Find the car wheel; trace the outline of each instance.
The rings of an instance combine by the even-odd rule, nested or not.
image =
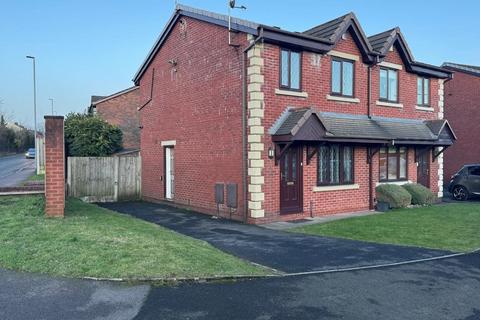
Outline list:
[[[461,186],[455,186],[452,194],[454,199],[458,201],[463,201],[467,200],[468,196],[468,191],[465,187]]]

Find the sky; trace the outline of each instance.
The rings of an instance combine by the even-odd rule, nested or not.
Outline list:
[[[37,124],[43,122],[43,116],[51,113],[50,98],[54,98],[54,114],[64,115],[70,112],[82,112],[88,107],[91,95],[108,95],[129,87],[133,84],[131,80],[173,12],[175,0],[0,0],[0,112],[5,113],[9,119],[33,127],[33,94],[32,61],[25,58],[26,54],[36,56],[37,82]],[[259,0],[237,0],[237,5],[246,5],[247,11],[235,10],[233,15],[242,18],[292,31],[302,31],[352,11],[356,14],[366,34],[370,35],[381,32],[396,26],[400,27],[417,61],[438,65],[446,61],[480,66],[480,20],[477,15],[480,10],[480,1],[474,0],[404,0],[400,1],[356,0],[303,0],[287,1]],[[227,0],[183,0],[179,3],[220,13],[227,13]]]

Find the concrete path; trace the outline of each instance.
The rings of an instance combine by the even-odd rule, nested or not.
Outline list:
[[[29,177],[35,173],[35,159],[25,159],[25,156],[23,154],[19,154],[19,155],[0,157],[0,187],[10,187],[17,186]]]
[[[101,206],[134,216],[163,226],[189,236],[206,241],[219,249],[244,259],[289,273],[369,266],[373,265],[395,263],[444,255],[452,252],[411,247],[379,244],[335,238],[312,236],[267,229],[256,226],[242,224],[226,220],[213,219],[206,215],[191,212],[163,205],[143,202],[106,203]]]

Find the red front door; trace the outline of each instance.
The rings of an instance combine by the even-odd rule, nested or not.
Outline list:
[[[290,147],[285,153],[281,159],[280,164],[280,213],[298,213],[303,211],[303,190],[302,167],[302,147]]]

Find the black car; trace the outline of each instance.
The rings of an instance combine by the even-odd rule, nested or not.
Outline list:
[[[475,195],[480,195],[480,164],[468,164],[470,165],[465,165],[455,174],[452,177],[448,187],[448,191],[452,194],[452,196],[455,200],[462,201],[467,200],[470,196]]]

